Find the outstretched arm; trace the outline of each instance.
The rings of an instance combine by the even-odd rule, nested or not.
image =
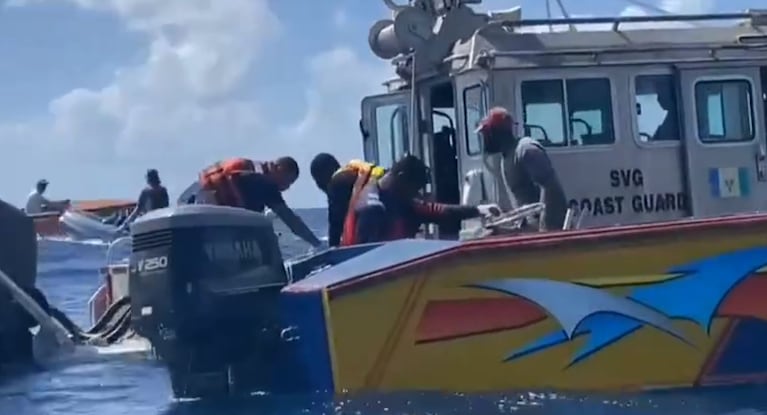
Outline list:
[[[293,233],[314,247],[320,246],[321,242],[314,234],[300,217],[290,208],[284,203],[280,203],[269,206],[272,211],[284,222]]]
[[[120,229],[124,229],[131,223],[140,215],[147,198],[149,194],[143,189],[139,196],[135,207],[128,217],[124,220],[122,226],[121,224]]]
[[[448,221],[459,221],[477,217],[481,214],[479,210],[476,206],[460,205],[445,204],[433,202],[429,202],[418,199],[414,199],[412,203],[413,210],[421,223],[438,223]]]

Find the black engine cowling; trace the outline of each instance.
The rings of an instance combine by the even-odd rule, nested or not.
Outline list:
[[[188,205],[154,211],[146,215],[132,225],[132,254],[130,260],[130,291],[133,326],[137,333],[150,341],[158,357],[169,368],[175,397],[197,397],[255,391],[266,385],[277,369],[275,361],[281,350],[280,325],[277,303],[280,289],[288,283],[277,238],[270,220],[262,215],[241,209],[206,205]]]

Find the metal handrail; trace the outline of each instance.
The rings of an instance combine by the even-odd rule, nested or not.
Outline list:
[[[107,249],[106,258],[107,267],[113,266],[112,258],[114,251],[117,247],[123,245],[125,241],[131,242],[132,240],[131,236],[123,236],[112,241],[109,245]]]
[[[762,23],[767,13],[761,10],[746,11],[748,12],[713,14],[687,14],[673,15],[627,16],[586,17],[566,18],[544,19],[527,19],[501,22],[502,26],[511,28],[518,27],[553,25],[607,24],[613,24],[613,29],[617,31],[618,25],[625,23],[678,22],[714,21],[725,20],[749,19],[754,23]]]
[[[89,298],[88,303],[88,307],[91,323],[93,326],[98,320],[98,316],[96,316],[94,308],[95,306],[95,302],[99,297],[104,290],[108,290],[108,286],[106,283],[102,283],[97,289]]]

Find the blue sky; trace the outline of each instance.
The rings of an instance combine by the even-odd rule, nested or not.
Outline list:
[[[170,190],[177,193],[194,178],[201,167],[224,157],[238,156],[265,159],[285,154],[295,156],[306,172],[285,198],[298,207],[320,206],[325,202],[308,177],[308,162],[318,151],[330,151],[342,160],[361,156],[361,144],[357,126],[360,98],[383,90],[379,84],[392,74],[387,64],[368,51],[367,34],[371,23],[390,14],[378,0],[0,0],[0,62],[0,197],[19,205],[38,178],[48,178],[51,197],[72,198],[133,198],[143,185],[143,172],[150,167],[158,168]],[[678,13],[740,10],[757,7],[757,0],[667,0],[659,2],[645,1]],[[601,15],[629,12],[630,4],[621,0],[564,0],[570,14]],[[544,17],[544,0],[484,0],[483,9],[506,9],[520,4],[526,17]]]

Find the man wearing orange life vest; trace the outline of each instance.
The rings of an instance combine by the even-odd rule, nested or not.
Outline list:
[[[420,189],[424,187],[430,176],[429,170],[421,160],[409,154],[397,162],[385,173],[381,179],[359,176],[354,185],[348,214],[345,219],[341,244],[343,246],[365,243],[388,241],[415,237],[421,225],[427,223],[439,223],[449,221],[457,221],[482,216],[495,216],[501,213],[496,205],[469,206],[444,204],[424,201],[417,197]]]
[[[196,203],[206,203],[243,208],[262,213],[267,206],[284,222],[293,233],[314,247],[320,247],[322,244],[301,218],[288,207],[282,195],[297,179],[299,175],[299,166],[292,157],[282,157],[276,160],[267,162],[255,162],[249,159],[237,158],[216,163],[202,171],[199,178],[199,183],[201,191],[196,198]]]
[[[372,178],[380,179],[386,171],[381,167],[359,160],[352,160],[346,165],[342,167],[335,157],[327,153],[320,153],[311,161],[311,174],[318,188],[326,194],[328,203],[328,246],[339,246],[345,218],[347,214],[354,184],[360,175],[368,175]]]

